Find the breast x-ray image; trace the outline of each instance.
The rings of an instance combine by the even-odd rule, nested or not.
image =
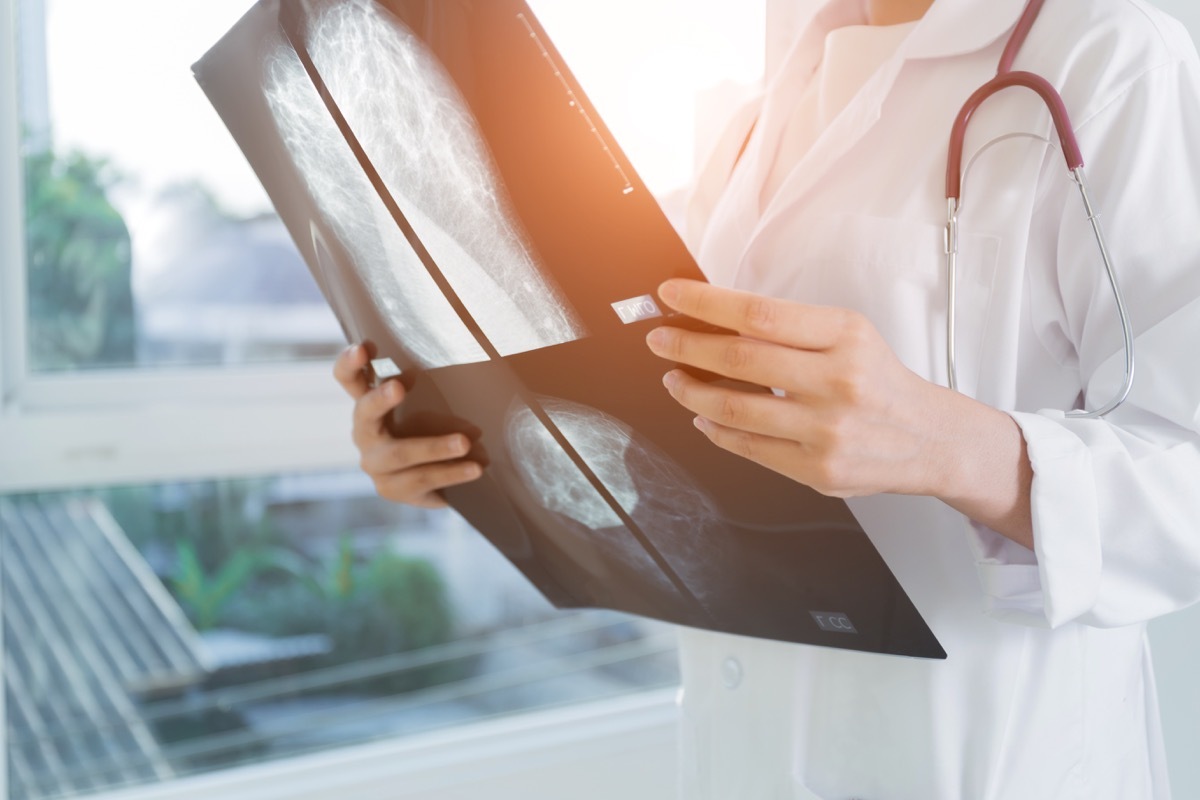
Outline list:
[[[409,395],[390,423],[396,435],[468,434],[484,477],[444,492],[450,503],[558,607],[605,607],[695,627],[804,644],[940,659],[946,654],[844,502],[820,494],[709,444],[660,385],[668,365],[651,354],[643,340],[654,325],[695,323],[663,312],[654,288],[669,277],[704,278],[524,0],[260,0],[194,67],[197,79],[259,177],[350,340],[372,342],[378,364],[404,382]],[[832,613],[853,623],[833,630],[818,623]]]

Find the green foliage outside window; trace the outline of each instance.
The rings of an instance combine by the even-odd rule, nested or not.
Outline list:
[[[107,195],[116,180],[105,162],[76,152],[61,158],[50,152],[38,152],[25,157],[26,226],[30,366],[36,371],[97,367],[129,366],[135,362],[135,320],[131,281],[131,249],[128,229]]]
[[[170,503],[154,499],[160,494],[152,487],[111,488],[103,493],[104,501],[133,544],[144,552],[156,552],[171,565],[164,568],[167,585],[198,630],[225,627],[268,636],[328,635],[333,650],[312,666],[335,666],[449,642],[455,632],[455,619],[447,586],[434,564],[390,550],[386,545],[360,548],[349,530],[309,533],[310,543],[325,542],[306,553],[295,540],[301,532],[282,527],[269,508],[270,481],[249,480],[173,487]],[[459,678],[473,665],[456,663],[415,669],[371,681],[355,688],[386,693],[406,691]]]

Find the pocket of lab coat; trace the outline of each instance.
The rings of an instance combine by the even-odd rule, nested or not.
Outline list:
[[[808,218],[780,227],[757,242],[737,278],[738,287],[803,303],[850,308],[859,311],[871,320],[904,364],[921,376],[944,385],[947,381],[946,352],[947,285],[943,227],[929,222],[859,215]],[[998,237],[964,230],[960,240],[956,310],[959,389],[973,393],[981,370],[981,349],[987,329],[992,285],[999,251]]]

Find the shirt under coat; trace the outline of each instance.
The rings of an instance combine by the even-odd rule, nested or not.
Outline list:
[[[1114,394],[1123,377],[1122,329],[1093,236],[1043,104],[1030,92],[1010,88],[985,103],[970,125],[964,161],[993,141],[971,168],[964,188],[957,311],[960,390],[1012,415],[1024,434],[1033,468],[1034,553],[974,523],[935,499],[884,495],[850,501],[851,508],[949,654],[945,662],[906,659],[684,630],[682,634],[684,797],[693,798],[872,800],[1120,800],[1169,797],[1145,622],[1200,600],[1200,374],[1194,350],[1200,337],[1200,62],[1183,26],[1139,0],[1048,0],[1014,67],[1044,75],[1061,93],[1074,123],[1136,336],[1138,373],[1129,401],[1104,420],[1067,419],[1065,409],[1099,406]],[[760,99],[737,114],[698,181],[688,217],[689,244],[712,282],[799,302],[853,308],[869,317],[910,370],[945,384],[945,164],[951,123],[968,96],[993,75],[1024,0],[940,0],[793,167],[765,206],[760,193],[793,104],[814,74],[828,30],[863,21],[858,0],[832,0],[799,37]],[[1027,138],[998,138],[1025,131],[1056,143]]]

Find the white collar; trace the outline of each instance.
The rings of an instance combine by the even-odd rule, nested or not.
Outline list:
[[[804,163],[815,165],[812,169],[796,170],[786,179],[762,213],[750,245],[795,201],[813,188],[831,165],[853,145],[878,118],[883,102],[903,63],[910,60],[953,57],[977,52],[1003,39],[1015,26],[1026,5],[1026,0],[937,0],[904,42],[889,66],[876,74],[861,95],[867,98],[853,103],[818,140],[806,156]],[[819,63],[825,38],[832,29],[863,22],[862,0],[827,0],[793,43],[776,75],[772,78],[760,116],[764,136],[773,141],[786,117],[771,99],[795,97]],[[759,175],[767,168],[762,150],[758,148],[746,168]]]
[[[991,45],[1013,29],[1027,5],[1026,0],[936,0],[909,39],[907,57],[911,59],[951,57],[979,51]]]
[[[994,43],[1014,27],[1026,5],[1026,0],[935,0],[910,37],[904,49],[905,59],[928,59],[955,56],[975,52]],[[827,31],[850,24],[862,24],[862,0],[825,0],[800,38],[805,40],[814,35],[822,40]]]

